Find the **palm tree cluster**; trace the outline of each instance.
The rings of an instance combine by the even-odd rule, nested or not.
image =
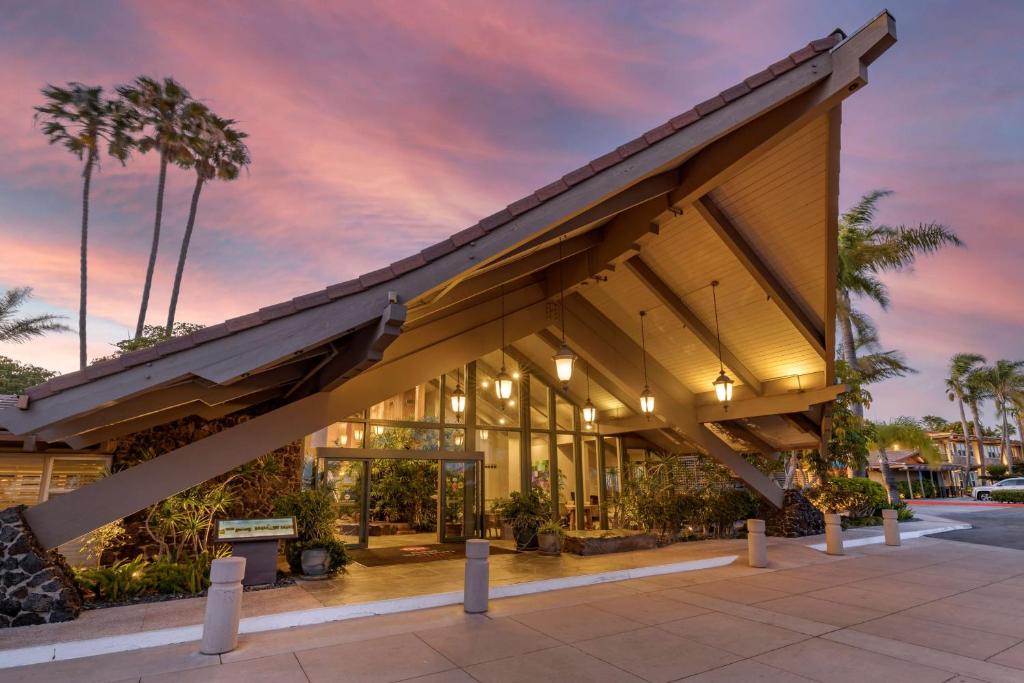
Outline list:
[[[99,167],[103,146],[110,156],[125,165],[133,151],[158,153],[160,159],[152,239],[135,333],[137,339],[143,335],[159,244],[168,167],[172,165],[195,172],[195,182],[188,217],[177,264],[165,329],[167,336],[172,334],[185,263],[196,219],[200,195],[205,184],[214,180],[235,180],[251,160],[244,140],[248,136],[238,129],[235,120],[219,116],[206,105],[192,97],[188,90],[172,78],[156,79],[141,75],[131,83],[115,88],[115,97],[107,97],[102,87],[72,82],[63,87],[49,85],[42,89],[45,104],[35,107],[35,118],[42,123],[42,131],[51,144],[62,144],[83,163],[83,171],[80,265],[79,352],[80,367],[86,367],[87,274],[89,201],[93,171]]]
[[[1010,433],[1010,421],[1015,421],[1017,434],[1024,438],[1024,361],[998,360],[988,366],[985,356],[974,353],[958,353],[951,358],[946,383],[947,397],[958,405],[961,430],[965,437],[965,446],[969,455],[972,450],[970,444],[972,435],[974,442],[973,455],[976,465],[984,477],[985,463],[983,441],[984,427],[981,422],[981,407],[987,401],[993,401],[997,418],[1001,423],[999,431],[1001,438],[1001,462],[1007,467],[1011,466]],[[972,420],[967,422],[965,406],[971,411]]]

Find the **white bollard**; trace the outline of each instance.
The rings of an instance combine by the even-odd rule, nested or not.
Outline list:
[[[245,573],[245,557],[229,557],[212,560],[210,576],[211,584],[208,590],[201,646],[201,653],[210,655],[229,652],[237,647],[239,625],[243,588],[241,583]]]
[[[757,568],[763,568],[768,566],[767,554],[766,533],[765,535],[766,525],[765,520],[755,519],[747,519],[748,561],[749,566]]]
[[[841,520],[841,515],[833,513],[824,513],[826,541],[826,553],[830,555],[844,555]]]
[[[464,598],[464,611],[471,614],[482,613],[488,611],[489,585],[489,541],[485,539],[471,539],[466,541],[466,552]]]
[[[885,544],[891,546],[901,546],[901,538],[898,526],[898,511],[894,509],[883,509],[882,513],[884,530]]]

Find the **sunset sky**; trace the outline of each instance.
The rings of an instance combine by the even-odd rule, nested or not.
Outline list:
[[[49,146],[31,118],[43,84],[76,81],[112,87],[140,75],[173,76],[221,115],[237,119],[250,137],[252,171],[233,183],[215,183],[204,192],[177,318],[207,325],[372,270],[435,242],[728,87],[838,26],[851,33],[884,8],[872,2],[626,2],[429,2],[424,0],[387,2],[65,2],[0,0],[0,287],[32,286],[36,296],[31,311],[55,311],[77,321],[81,166],[66,150]],[[944,365],[955,351],[976,351],[994,358],[1024,358],[1024,2],[891,2],[900,42],[872,66],[870,84],[844,107],[841,207],[875,187],[897,191],[882,207],[882,222],[940,221],[954,227],[969,247],[922,260],[914,272],[888,278],[894,304],[888,313],[875,312],[884,347],[901,349],[920,374],[872,388],[871,417],[956,413],[943,394]],[[90,358],[110,354],[110,343],[129,336],[135,322],[152,228],[158,159],[136,155],[125,168],[106,158],[93,186],[90,255]],[[193,179],[186,171],[170,171],[164,226],[149,323],[163,322]],[[77,336],[65,333],[23,345],[0,345],[0,354],[65,372],[77,368]]]

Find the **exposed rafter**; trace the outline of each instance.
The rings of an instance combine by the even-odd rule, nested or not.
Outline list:
[[[830,385],[825,387],[798,392],[789,392],[749,399],[733,401],[727,404],[721,404],[716,401],[698,406],[697,417],[701,423],[718,422],[754,417],[806,411],[816,405],[832,401],[847,390],[847,385]]]
[[[824,358],[826,354],[825,330],[822,320],[802,304],[774,270],[766,263],[749,243],[741,232],[709,196],[704,196],[695,203],[694,207],[734,256],[774,302],[818,354]]]
[[[719,348],[717,337],[683,301],[681,297],[638,255],[626,260],[625,264],[641,283],[663,303],[669,312],[677,318],[708,350],[717,355]],[[722,362],[754,393],[759,396],[763,393],[761,382],[736,356],[724,343],[721,347]]]
[[[821,425],[816,422],[802,412],[782,413],[782,417],[794,427],[799,430],[811,435],[821,440],[822,434]]]

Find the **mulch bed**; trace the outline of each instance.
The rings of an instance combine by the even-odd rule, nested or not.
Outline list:
[[[347,550],[353,561],[367,567],[374,567],[418,563],[465,558],[465,543],[451,543],[447,544],[409,545],[411,546]],[[491,546],[490,555],[507,554],[513,554],[514,550]]]

